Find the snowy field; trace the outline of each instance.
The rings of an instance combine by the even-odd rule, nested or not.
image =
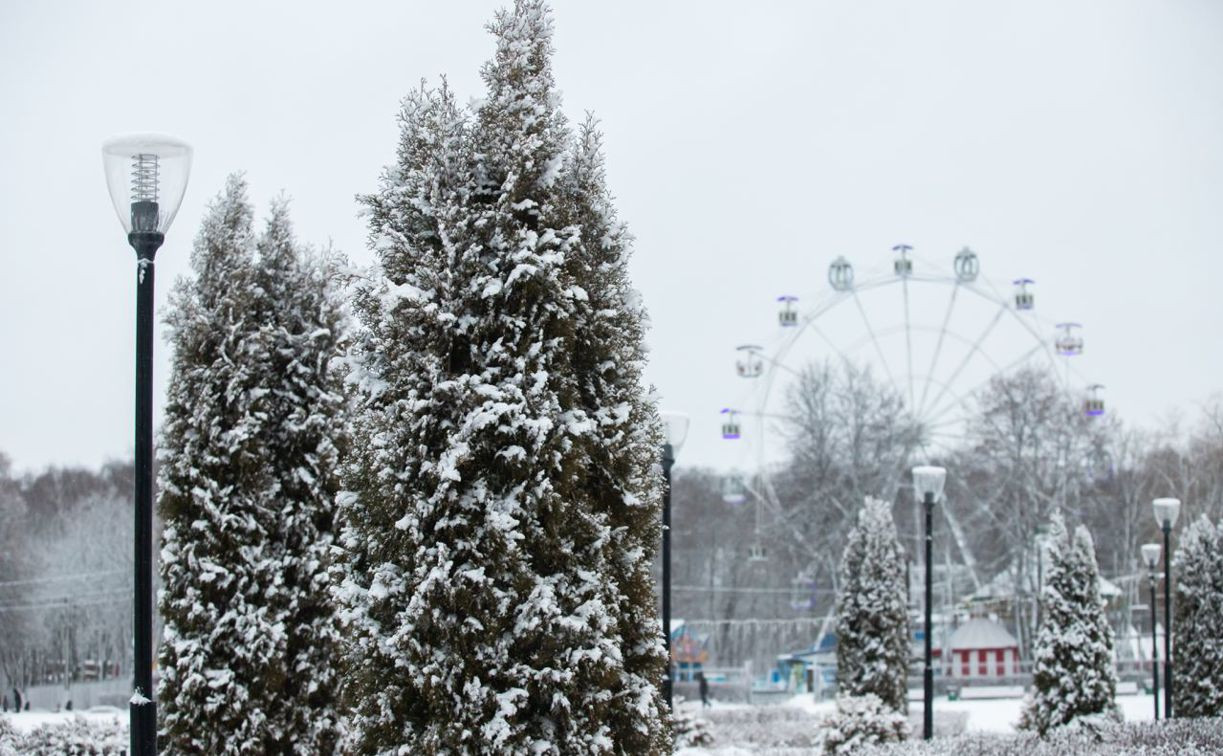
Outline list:
[[[782,749],[788,754],[817,753],[816,749],[804,749],[799,746],[818,730],[819,721],[835,709],[832,701],[815,702],[811,696],[799,695],[778,706],[755,706],[744,704],[715,704],[702,712],[700,702],[684,701],[681,705],[684,709],[709,720],[716,744],[709,748],[686,748],[677,752],[686,756],[709,754],[727,756],[764,750]],[[1014,725],[1019,719],[1023,702],[1022,698],[950,701],[941,696],[935,702],[936,736],[959,734],[963,732],[1010,734],[1016,731]],[[1126,722],[1150,721],[1153,717],[1153,703],[1150,695],[1123,695],[1116,698]],[[920,699],[910,702],[910,724],[916,734],[920,734],[922,707]]]
[[[784,747],[817,730],[819,719],[833,711],[834,704],[830,701],[816,703],[809,695],[799,695],[778,706],[760,706],[715,703],[702,713],[699,702],[685,701],[680,706],[711,721],[716,741],[714,748],[683,748],[678,752],[687,756],[714,754],[722,756],[753,752],[758,749]],[[1019,719],[1022,698],[986,700],[949,701],[941,697],[936,702],[936,727],[940,735],[962,732],[1014,733],[1014,723]],[[85,711],[69,712],[37,711],[1,714],[20,732],[27,733],[42,725],[68,722],[79,716],[91,722],[106,723],[116,721],[127,724],[128,711],[112,707],[95,707]],[[1152,719],[1152,701],[1150,695],[1127,695],[1117,699],[1127,722],[1148,721]],[[916,731],[920,732],[921,702],[911,702],[910,719]],[[788,748],[787,753],[802,753],[804,749],[792,750]]]
[[[12,712],[0,714],[4,718],[11,722],[18,732],[27,733],[44,724],[58,724],[71,721],[78,717],[83,718],[92,723],[109,723],[117,720],[126,727],[129,715],[128,710],[107,706],[98,706],[86,710],[67,712],[33,711],[16,713]]]

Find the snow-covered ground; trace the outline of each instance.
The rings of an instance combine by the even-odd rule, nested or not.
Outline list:
[[[1019,718],[1022,702],[1020,698],[950,701],[941,696],[936,702],[936,714],[963,714],[966,718],[963,726],[967,732],[1014,733],[1014,724]],[[815,702],[811,696],[799,695],[776,707],[715,703],[704,715],[719,720],[731,715],[738,719],[754,719],[753,714],[768,715],[768,709],[784,709],[790,715],[809,715],[813,721],[832,712],[835,705],[831,701]],[[84,711],[62,712],[35,711],[2,714],[19,732],[29,732],[41,725],[69,721],[78,716],[91,721],[108,722],[118,719],[122,723],[127,723],[128,711],[113,707],[95,707]],[[1151,695],[1122,695],[1117,700],[1127,721],[1148,721],[1154,716]],[[736,746],[740,749],[748,743],[733,735],[751,736],[749,732],[732,733],[733,742],[727,742],[724,735],[713,749],[685,749],[680,752],[692,756],[707,753],[732,753],[716,746]],[[701,717],[700,702],[686,701],[680,705]],[[921,702],[911,702],[911,715],[920,716]]]
[[[1018,721],[1023,699],[996,699],[994,700],[969,700],[951,701],[941,700],[936,702],[936,711],[959,712],[967,712],[966,732],[995,732],[1008,733],[1015,732],[1014,724]],[[1126,722],[1147,721],[1153,719],[1153,704],[1151,695],[1118,695],[1117,701]],[[919,712],[921,705],[918,701],[917,705]]]
[[[121,723],[127,725],[129,714],[127,710],[108,706],[100,706],[81,711],[65,711],[55,712],[45,711],[11,712],[0,714],[4,718],[11,722],[16,730],[23,733],[27,733],[44,724],[56,724],[70,721],[77,717],[82,717],[91,722],[111,722],[117,719]]]
[[[971,732],[988,732],[1011,733],[1016,732],[1014,724],[1018,721],[1023,703],[1023,698],[1012,698],[950,701],[945,697],[939,697],[935,703],[935,712],[961,712],[967,715],[965,730]],[[1150,721],[1153,717],[1153,704],[1151,695],[1118,695],[1117,700],[1126,721]],[[830,700],[817,702],[810,695],[798,695],[780,705],[788,707],[797,707],[818,716],[830,714],[834,709],[834,702]],[[745,704],[722,704],[714,702],[713,707],[717,709],[744,709],[753,708]],[[910,700],[910,713],[921,713],[921,699]],[[685,701],[683,705],[700,715],[700,702]]]
[[[709,719],[716,741],[712,749],[690,748],[679,751],[685,756],[716,754],[720,756],[753,752],[757,747],[771,750],[779,747],[786,752],[805,752],[786,750],[783,744],[795,745],[797,740],[818,729],[818,720],[834,711],[833,701],[816,702],[810,695],[798,695],[777,706],[756,706],[745,704],[724,704],[716,702],[702,713],[700,702],[684,701],[681,705],[684,709]],[[951,701],[940,696],[935,702],[936,736],[961,732],[1013,733],[1023,705],[1023,698],[1007,698]],[[1119,695],[1117,700],[1126,721],[1150,721],[1154,715],[1151,695]],[[920,697],[910,703],[910,723],[919,733],[922,708]]]

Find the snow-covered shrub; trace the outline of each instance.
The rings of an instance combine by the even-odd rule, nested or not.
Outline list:
[[[1104,602],[1100,595],[1098,569],[1091,535],[1084,526],[1079,526],[1070,541],[1061,515],[1053,515],[1049,540],[1050,566],[1042,593],[1043,616],[1036,643],[1033,688],[1026,701],[1018,726],[1044,735],[1054,728],[1070,725],[1089,734],[1097,733],[1110,722],[1119,720],[1120,714],[1115,702],[1116,676],[1113,660],[1113,634],[1104,612]]]
[[[191,256],[195,276],[176,285],[168,318],[174,350],[161,454],[159,513],[163,523],[160,610],[165,622],[160,654],[159,725],[168,750],[220,754],[241,750],[323,752],[332,751],[339,722],[335,709],[338,634],[328,578],[340,450],[344,444],[342,383],[331,366],[340,352],[342,317],[334,296],[331,260],[307,255],[293,240],[285,204],[276,204],[263,234],[256,235],[244,180],[234,175],[209,210]]]
[[[894,711],[907,712],[907,676],[910,653],[904,551],[899,542],[889,503],[868,496],[847,539],[840,567],[842,589],[837,602],[837,691],[846,696],[875,695]]]
[[[872,744],[906,741],[910,734],[908,719],[873,693],[860,696],[838,696],[836,706],[836,711],[821,722],[818,740],[825,754],[850,754],[867,745]]]
[[[14,756],[18,753],[19,735],[12,725],[7,716],[0,715],[0,756]]]
[[[1215,717],[1223,715],[1223,526],[1216,526],[1203,514],[1184,531],[1174,556],[1173,577],[1175,589],[1173,709],[1174,717]]]
[[[604,181],[599,132],[589,120],[575,136],[561,113],[551,67],[553,20],[543,0],[520,0],[494,19],[495,53],[482,72],[488,93],[470,107],[459,106],[448,87],[416,89],[403,101],[397,157],[372,195],[363,198],[376,262],[355,296],[361,327],[353,341],[351,378],[358,391],[345,491],[338,499],[343,522],[336,587],[348,644],[344,696],[350,707],[349,747],[353,752],[657,753],[673,747],[668,714],[659,689],[666,661],[650,569],[660,533],[659,425],[642,381],[644,314],[626,273],[631,239],[616,215]]]
[[[917,740],[902,744],[888,744],[864,747],[858,756],[944,756],[948,754],[970,754],[978,756],[1215,756],[1223,752],[1223,719],[1168,719],[1158,722],[1126,723],[1110,722],[1094,735],[1070,728],[1056,728],[1043,737],[1034,733],[1002,734],[971,733],[925,741]]]
[[[740,707],[736,706],[710,708],[699,713],[708,721],[710,734],[719,749],[747,748],[754,749],[810,748],[820,720],[818,715],[800,706],[776,705],[752,705]]]
[[[1155,722],[1114,724],[1104,732],[1102,753],[1108,752],[1107,746],[1112,746],[1115,752],[1167,754],[1223,754],[1223,718],[1177,718]]]
[[[117,721],[105,722],[90,721],[78,716],[63,723],[44,724],[23,736],[18,736],[15,748],[16,753],[38,756],[117,756],[127,753],[130,743],[128,728]],[[6,736],[0,731],[0,744],[4,744]],[[0,754],[3,754],[3,745],[0,745]]]
[[[674,709],[672,719],[675,748],[712,746],[715,741],[710,729],[710,722],[689,709],[682,706],[684,699],[677,696],[674,700]]]

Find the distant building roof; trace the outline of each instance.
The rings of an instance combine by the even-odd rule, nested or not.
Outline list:
[[[975,618],[960,626],[951,636],[949,643],[952,650],[996,649],[1005,648],[1017,648],[1018,642],[1006,629],[996,622],[982,618]]]

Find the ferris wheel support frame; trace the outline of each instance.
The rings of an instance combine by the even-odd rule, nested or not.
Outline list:
[[[1067,360],[1064,375],[1047,342],[1025,315],[1032,309],[1016,307],[987,280],[981,285],[958,276],[910,273],[881,274],[822,296],[806,314],[795,318],[796,327],[771,353],[759,352],[770,368],[756,380],[763,380],[765,386],[756,405],[757,411],[744,411],[743,416],[755,418],[758,437],[764,439],[767,419],[789,419],[784,415],[763,411],[768,408],[779,371],[800,378],[802,373],[784,363],[785,357],[809,329],[820,338],[843,364],[852,364],[849,355],[829,338],[816,321],[825,313],[851,298],[868,334],[861,342],[870,341],[891,385],[898,386],[874,326],[860,298],[860,293],[900,282],[903,294],[907,371],[905,375],[911,411],[916,415],[929,414],[930,428],[922,431],[934,437],[954,435],[936,429],[954,424],[960,418],[941,420],[953,409],[963,409],[967,418],[971,395],[989,380],[983,381],[962,392],[952,390],[955,381],[976,356],[982,356],[996,369],[991,375],[1003,374],[1043,353],[1063,390],[1069,387],[1070,366]],[[922,283],[951,284],[951,293],[938,331],[939,335],[928,369],[924,375],[915,375],[912,366],[912,333],[915,327],[910,320],[909,279]],[[997,313],[973,343],[950,378],[941,382],[935,375],[947,336],[961,337],[948,329],[961,288],[998,307]],[[1034,340],[1036,345],[1003,368],[981,347],[1008,312]],[[756,530],[759,537],[762,504],[780,515],[780,501],[768,471],[766,443],[757,446],[757,466],[756,485],[747,488],[757,503]],[[976,589],[982,586],[975,556],[968,545],[962,524],[949,507],[941,507],[964,564]],[[916,403],[915,380],[923,383],[921,401]],[[932,402],[926,403],[932,385],[938,392]]]

